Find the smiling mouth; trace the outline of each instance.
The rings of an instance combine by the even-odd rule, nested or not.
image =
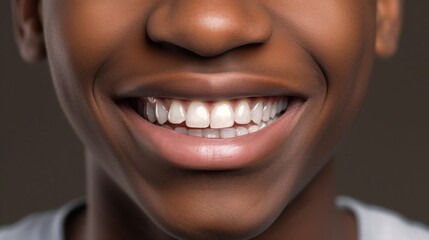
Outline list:
[[[273,123],[283,115],[288,109],[289,104],[295,101],[293,97],[279,96],[271,96],[269,97],[253,97],[214,101],[191,100],[155,97],[146,97],[130,99],[129,104],[135,112],[147,121],[157,126],[172,130],[180,134],[185,135],[210,139],[228,139],[246,135],[260,130]]]
[[[292,81],[279,77],[270,77],[240,73],[221,73],[212,75],[195,73],[167,73],[160,75],[148,76],[143,80],[137,78],[126,81],[117,81],[122,84],[116,85],[113,95],[115,105],[119,107],[123,124],[139,151],[138,156],[146,155],[150,151],[162,163],[183,169],[194,170],[225,170],[250,168],[271,160],[268,156],[274,153],[293,137],[295,129],[310,105],[308,100],[312,94],[310,90],[315,88],[306,82]]]

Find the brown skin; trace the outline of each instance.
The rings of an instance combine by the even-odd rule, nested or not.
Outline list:
[[[67,239],[169,239],[173,237],[187,239],[319,239],[356,239],[356,232],[353,216],[337,209],[334,204],[335,194],[331,159],[342,137],[355,118],[365,94],[374,57],[389,57],[395,52],[401,24],[401,0],[278,0],[274,1],[256,0],[99,1],[77,0],[13,0],[13,7],[16,37],[23,58],[31,62],[47,57],[60,103],[72,125],[85,145],[88,174],[88,208],[70,220],[67,229]],[[123,120],[115,98],[118,85],[137,79],[143,85],[150,74],[168,71],[204,73],[243,72],[277,77],[279,86],[293,83],[301,88],[306,100],[303,115],[285,141],[277,145],[274,152],[261,161],[270,163],[256,166],[249,171],[239,169],[232,172],[189,172],[159,163],[160,156],[146,144],[139,144]]]

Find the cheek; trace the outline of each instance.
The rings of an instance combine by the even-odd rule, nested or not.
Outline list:
[[[304,9],[295,17],[301,43],[315,58],[324,74],[327,86],[327,91],[321,112],[320,121],[325,127],[320,129],[337,130],[326,133],[335,138],[342,136],[344,130],[348,128],[358,112],[367,89],[374,56],[375,34],[375,2],[368,0],[357,1],[353,0],[331,0],[327,1],[312,1],[311,7]]]
[[[278,18],[278,27],[288,34],[294,36],[295,40],[310,54],[318,65],[325,78],[327,95],[317,101],[324,101],[322,110],[323,120],[336,119],[348,126],[358,111],[366,91],[374,56],[376,7],[375,0],[329,0],[323,1],[311,0],[307,1],[292,0],[288,1],[276,1],[279,6],[272,10]]]
[[[311,178],[328,160],[334,153],[338,143],[355,118],[359,110],[367,88],[374,56],[375,22],[375,2],[368,0],[348,0],[304,1],[293,0],[289,1],[282,1],[281,11],[274,11],[279,20],[279,26],[283,28],[283,32],[294,36],[295,40],[312,56],[319,66],[325,78],[326,88],[324,94],[310,100],[313,106],[321,106],[320,110],[310,111],[304,119],[300,129],[295,129],[296,141],[307,147],[303,152],[302,147],[297,146],[284,151],[296,156],[294,164],[295,170],[301,176]]]
[[[348,74],[354,76],[364,57],[373,56],[375,33],[375,3],[371,0],[327,0],[325,1],[310,1],[306,4],[299,4],[295,3],[298,7],[291,9],[284,18],[286,23],[302,46],[312,55],[323,69],[328,82],[335,81],[339,78],[346,78]],[[354,78],[345,81],[350,83]]]
[[[117,160],[125,158],[115,145],[114,140],[124,135],[123,131],[119,132],[117,126],[111,127],[112,119],[104,113],[106,106],[101,106],[100,102],[110,102],[112,99],[97,99],[94,88],[100,68],[109,62],[115,53],[126,47],[130,38],[143,41],[145,17],[154,1],[127,0],[126,3],[114,0],[46,0],[51,2],[44,5],[44,23],[46,46],[51,73],[55,90],[61,106],[76,133],[84,144],[85,148],[91,150],[90,154],[95,154],[104,160],[101,164],[120,184],[125,189],[130,192],[128,184],[128,176],[125,176],[124,172],[137,175],[132,167]]]
[[[147,0],[142,7],[141,1],[129,1],[125,4],[120,2],[111,0],[105,1],[96,0],[92,1],[80,0],[62,0],[54,1],[50,6],[48,15],[57,21],[52,21],[47,20],[47,24],[51,29],[46,31],[54,35],[46,39],[57,39],[58,44],[54,44],[54,51],[60,53],[62,58],[66,58],[70,61],[66,64],[72,68],[77,74],[94,75],[97,69],[101,67],[118,48],[121,48],[120,44],[125,39],[130,37],[132,32],[136,32],[143,35],[143,26],[145,13],[149,8],[149,4]],[[141,31],[135,30],[141,28]]]
[[[373,3],[365,3],[368,1],[340,0],[342,1],[333,0],[328,3],[324,2],[319,2],[313,5],[316,10],[303,14],[302,27],[303,43],[318,62],[321,67],[327,81],[328,89],[327,101],[331,100],[330,98],[338,104],[342,104],[347,102],[353,105],[357,105],[360,101],[366,89],[369,75],[374,55],[375,27],[375,8]],[[304,21],[311,18],[315,20]],[[324,9],[323,4],[328,4]]]
[[[107,63],[115,51],[122,47],[120,43],[125,39],[131,37],[130,32],[143,35],[142,25],[144,21],[145,11],[148,11],[152,1],[144,1],[128,0],[126,5],[119,1],[109,0],[46,0],[49,2],[43,5],[45,36],[47,52],[55,89],[63,109],[80,137],[85,141],[95,137],[85,136],[93,133],[95,128],[94,115],[97,111],[97,106],[93,88],[100,68]]]

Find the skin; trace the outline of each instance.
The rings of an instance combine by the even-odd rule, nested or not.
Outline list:
[[[295,239],[356,239],[356,229],[353,215],[336,208],[332,165],[334,153],[344,134],[357,115],[366,91],[374,57],[390,57],[396,50],[400,29],[402,4],[400,0],[312,0],[308,1],[288,0],[226,0],[148,1],[26,0],[12,0],[16,38],[22,57],[29,62],[47,58],[58,98],[65,113],[84,145],[86,152],[88,191],[87,195],[88,207],[70,218],[66,229],[67,239]],[[136,81],[144,85],[152,75],[166,72],[195,73],[216,77],[220,73],[246,73],[272,77],[279,86],[291,85],[300,90],[305,100],[301,117],[281,143],[275,144],[272,154],[260,157],[265,164],[255,165],[248,169],[235,169],[231,171],[196,171],[163,164],[156,160],[163,157],[143,140],[146,136],[136,136],[123,119],[116,97],[119,85]]]

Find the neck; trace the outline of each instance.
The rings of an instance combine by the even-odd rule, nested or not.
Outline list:
[[[125,239],[155,239],[159,240],[172,239],[156,226],[119,186],[107,175],[96,160],[87,155],[88,187],[88,206],[86,212],[75,220],[80,224],[74,224],[68,232],[78,239],[106,240]],[[335,204],[335,187],[333,165],[331,160],[305,188],[284,210],[277,219],[266,231],[256,238],[257,240],[274,239],[328,240],[356,240],[355,222],[351,214],[338,210]],[[71,237],[67,239],[75,239]]]

